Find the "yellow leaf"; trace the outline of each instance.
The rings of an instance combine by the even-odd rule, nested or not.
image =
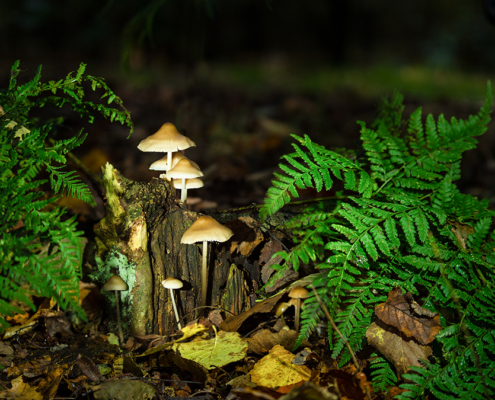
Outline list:
[[[0,398],[12,398],[20,400],[43,400],[43,396],[32,387],[28,384],[23,382],[23,377],[22,375],[17,378],[11,381],[12,389],[0,392]]]
[[[174,344],[173,350],[180,353],[181,357],[195,362],[207,369],[213,369],[216,367],[221,367],[233,362],[243,359],[246,355],[248,345],[246,341],[242,339],[237,332],[225,332],[221,331],[214,339],[180,344]]]
[[[256,363],[255,367],[250,371],[251,381],[261,386],[272,388],[291,385],[303,381],[309,381],[311,375],[311,371],[308,367],[292,364],[295,355],[284,349],[281,345],[273,347],[269,354]]]

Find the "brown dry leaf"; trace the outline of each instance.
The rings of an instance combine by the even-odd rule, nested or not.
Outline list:
[[[76,360],[75,363],[81,370],[84,375],[92,381],[95,382],[99,381],[103,381],[104,379],[99,369],[92,360],[87,357],[79,355]]]
[[[57,394],[58,388],[64,373],[68,371],[69,364],[65,364],[62,366],[58,366],[54,368],[50,369],[50,371],[38,385],[37,390],[38,392],[42,393],[44,399],[51,398],[55,398]]]
[[[316,385],[311,382],[305,382],[295,387],[289,392],[285,395],[279,398],[279,400],[335,400],[339,399],[339,396],[333,393],[329,392],[326,388]],[[346,399],[343,396],[342,399]]]
[[[318,384],[324,387],[328,387],[337,386],[342,397],[342,399],[357,400],[362,400],[366,399],[366,395],[363,392],[359,385],[359,381],[356,382],[353,378],[353,375],[343,371],[335,369],[319,375]]]
[[[0,341],[0,355],[12,355],[14,354],[14,350],[11,346],[4,342]]]
[[[275,296],[258,303],[252,308],[236,316],[230,316],[220,325],[220,329],[224,331],[231,332],[236,332],[241,326],[244,321],[251,316],[258,313],[264,313],[271,312],[273,308],[278,301],[283,296],[284,292],[282,292]]]
[[[383,354],[395,367],[400,376],[408,370],[410,366],[417,366],[421,367],[420,359],[427,359],[432,353],[432,349],[428,346],[424,346],[417,343],[411,339],[402,338],[400,332],[393,327],[387,326],[380,321],[371,324],[366,333],[366,337],[369,343]]]
[[[118,400],[141,399],[152,399],[156,391],[156,389],[150,384],[146,382],[138,380],[109,380],[99,385],[92,387],[95,399],[100,400]]]
[[[21,374],[28,378],[35,377],[44,374],[48,372],[51,362],[51,358],[49,355],[45,355],[37,359],[21,363],[17,363],[17,365],[7,368],[6,371],[9,377],[14,376],[21,375]]]
[[[233,237],[231,239],[231,246],[230,251],[232,254],[237,250],[242,255],[248,257],[263,240],[263,235],[259,227],[259,223],[251,217],[241,217],[236,220],[230,222],[226,224],[234,233]]]
[[[242,387],[236,388],[231,391],[231,394],[235,396],[241,400],[274,400],[282,398],[283,396],[282,394],[268,388],[257,386],[256,385],[253,387]]]
[[[28,384],[23,382],[23,377],[19,375],[19,377],[11,381],[12,387],[11,389],[0,392],[0,398],[16,399],[23,400],[43,400],[42,394],[36,391],[36,389]]]
[[[39,308],[37,312],[22,325],[6,328],[3,338],[4,340],[8,339],[17,334],[20,335],[24,334],[28,332],[32,329],[39,319],[45,317],[45,318],[50,317],[56,316],[63,313],[60,311],[43,308]]]
[[[286,350],[290,350],[294,345],[298,335],[296,331],[292,330],[291,331],[286,325],[279,333],[273,333],[267,329],[263,329],[256,332],[248,341],[248,351],[254,352],[258,354],[266,353],[271,350],[274,346],[279,345],[283,346]]]
[[[303,381],[308,381],[311,377],[311,370],[305,366],[300,366],[292,364],[295,355],[284,349],[281,345],[276,345],[268,354],[255,364],[254,368],[250,372],[252,382],[262,386],[272,388],[290,385]]]
[[[451,231],[455,236],[460,246],[461,247],[465,250],[467,250],[467,239],[470,234],[474,233],[474,229],[470,226],[456,221],[452,223],[449,224],[452,225]]]
[[[264,263],[264,264],[261,270],[261,276],[263,283],[268,282],[269,278],[275,271],[274,269],[270,268],[272,264],[277,264],[283,259],[279,256],[272,258],[274,254],[278,252],[283,250],[282,246],[280,242],[271,238],[265,245],[262,250],[261,255],[259,261],[260,264]]]
[[[375,309],[376,315],[385,323],[398,329],[409,337],[413,337],[423,344],[428,344],[433,341],[442,328],[439,317],[437,313],[434,318],[426,317],[422,317],[411,307],[412,295],[410,294],[402,295],[401,288],[397,288],[389,292],[388,297],[386,302],[378,305]],[[414,308],[418,309],[419,305]]]

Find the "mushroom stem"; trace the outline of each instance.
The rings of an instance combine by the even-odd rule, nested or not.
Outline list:
[[[173,289],[169,289],[173,307],[177,322],[179,330],[183,329],[182,328],[181,326],[179,317],[176,305],[173,294]]]
[[[167,152],[167,161],[166,172],[167,172],[171,169],[172,159],[172,152]]]
[[[202,299],[201,306],[206,306],[207,288],[208,283],[207,280],[207,259],[208,247],[208,243],[207,241],[203,241],[202,272]]]
[[[295,312],[295,328],[296,332],[299,332],[299,323],[300,315],[301,303],[301,299],[299,298],[297,298],[297,302]]]
[[[119,299],[117,290],[114,291],[115,295],[116,304],[117,314],[118,334],[119,335],[120,343],[123,344],[124,342],[124,338],[121,324],[120,315]]]
[[[181,195],[181,202],[184,203],[186,202],[187,197],[187,193],[185,185],[186,178],[182,178]]]

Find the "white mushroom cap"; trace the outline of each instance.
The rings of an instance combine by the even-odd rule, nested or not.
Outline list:
[[[140,142],[138,149],[145,152],[176,152],[179,150],[184,150],[195,145],[195,143],[190,139],[180,134],[172,123],[166,123],[154,134],[149,136]]]
[[[124,291],[128,290],[128,286],[126,282],[124,282],[120,276],[116,274],[115,274],[103,285],[102,290],[113,291]]]
[[[187,189],[191,189],[200,188],[204,186],[204,182],[200,179],[196,178],[192,178],[190,179],[186,179],[185,182],[185,188]],[[182,184],[181,180],[174,180],[173,183],[174,188],[178,189],[182,189]]]
[[[167,155],[151,164],[150,169],[149,167],[150,170],[167,171],[168,162],[167,161]],[[174,152],[172,155],[171,169],[174,168],[177,163],[182,159],[186,159],[190,161],[191,165],[198,169],[200,169],[197,163],[188,159],[188,158],[181,153],[179,152]]]
[[[198,218],[184,234],[181,239],[181,243],[188,244],[205,241],[211,241],[224,242],[233,236],[233,232],[225,226],[219,223],[213,218],[210,216],[203,216]]]
[[[161,282],[165,289],[178,289],[183,287],[183,285],[182,281],[172,277],[170,277]]]
[[[189,160],[184,158],[177,163],[174,168],[173,168],[166,173],[166,178],[181,179],[186,179],[195,178],[203,176],[203,173],[198,169],[193,166]]]

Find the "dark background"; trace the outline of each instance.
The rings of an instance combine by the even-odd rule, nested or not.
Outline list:
[[[353,147],[360,137],[356,120],[372,121],[380,96],[398,90],[406,96],[406,115],[422,104],[424,112],[464,118],[478,110],[484,98],[487,80],[492,77],[495,65],[495,28],[490,24],[483,1],[449,0],[269,0],[194,0],[124,1],[0,0],[0,87],[7,85],[11,63],[20,58],[23,77],[30,78],[39,64],[43,64],[43,80],[60,79],[82,62],[88,63],[88,74],[104,77],[131,112],[137,129],[128,141],[126,129],[100,119],[88,127],[88,141],[75,153],[97,173],[104,162],[110,161],[130,179],[147,180],[156,175],[147,168],[160,155],[140,153],[136,147],[140,140],[155,132],[163,122],[172,122],[198,146],[185,153],[199,163],[205,173],[205,188],[197,191],[197,209],[231,207],[261,202],[279,157],[290,149],[290,133],[309,134],[314,140],[331,147]],[[465,190],[476,195],[492,197],[495,168],[493,134],[491,129],[482,139],[480,149],[467,155],[461,184]],[[68,136],[80,121],[67,112],[68,119],[59,132]],[[303,197],[312,197],[316,193],[306,192]]]

